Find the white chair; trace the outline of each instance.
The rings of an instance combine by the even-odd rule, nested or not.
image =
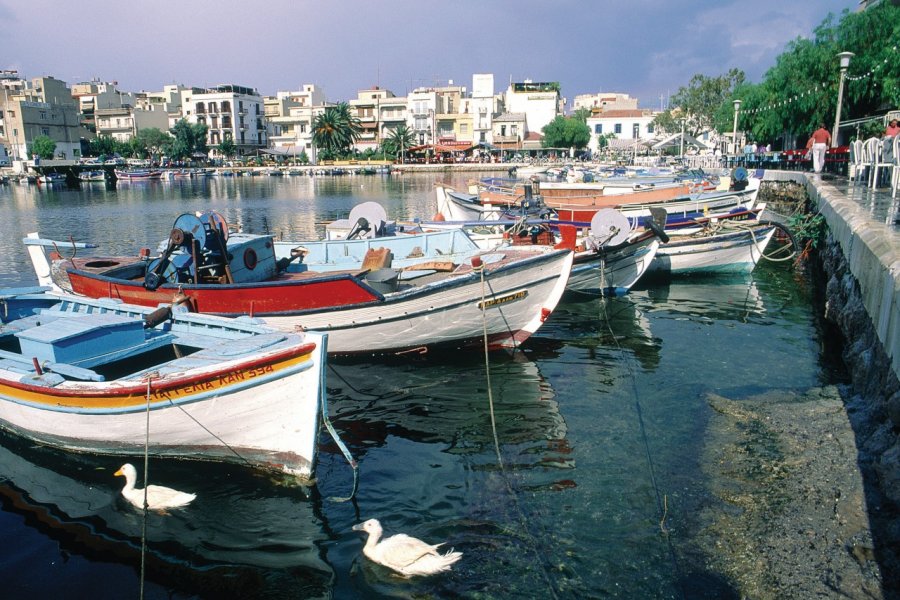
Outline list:
[[[888,160],[884,151],[885,142],[889,141],[880,138],[874,137],[869,139],[866,143],[870,145],[870,154],[872,169],[870,176],[870,185],[873,189],[877,187],[879,181],[879,177],[882,169],[892,169],[893,165],[892,161]]]
[[[862,178],[868,167],[868,163],[865,158],[865,145],[862,140],[858,139],[850,143],[850,161],[848,169],[848,177],[854,182]]]
[[[891,139],[892,147],[892,157],[891,178],[892,198],[896,198],[898,187],[900,187],[900,135],[896,135]]]

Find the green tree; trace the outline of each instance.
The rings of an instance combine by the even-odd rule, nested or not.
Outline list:
[[[586,123],[587,119],[592,116],[592,109],[585,107],[581,107],[572,113],[572,117],[576,118]]]
[[[117,153],[120,147],[118,141],[107,135],[102,135],[97,138],[91,140],[89,144],[90,152],[92,156],[110,156]]]
[[[174,138],[169,149],[171,158],[180,159],[190,158],[194,153],[203,154],[208,154],[207,138],[208,126],[204,124],[190,124],[186,119],[181,119],[172,127],[171,132]]]
[[[223,156],[230,158],[236,154],[237,148],[231,136],[225,136],[222,142],[216,146],[216,150]]]
[[[404,123],[392,130],[383,142],[383,148],[385,153],[390,155],[405,163],[405,151],[409,148],[415,145],[415,136],[413,131]]]
[[[559,115],[542,129],[543,137],[542,146],[546,148],[570,148],[581,149],[586,148],[590,140],[590,130],[585,122],[576,117],[567,117]]]
[[[671,133],[680,130],[680,118],[685,118],[685,131],[694,136],[715,127],[717,122],[716,117],[722,105],[733,98],[735,89],[745,83],[745,74],[741,70],[733,68],[723,75],[713,77],[697,74],[692,77],[688,86],[680,88],[671,99],[672,108],[666,116],[660,116],[654,119],[654,125]]]
[[[332,107],[328,107],[314,119],[312,126],[312,138],[322,159],[332,159],[350,152],[353,145],[360,137],[362,129],[358,118],[352,115],[350,107],[347,103],[342,102]]]
[[[165,154],[173,139],[171,135],[157,128],[148,128],[139,130],[135,137],[136,144],[143,148],[146,154],[150,154],[150,157],[159,156]]]
[[[30,155],[37,155],[43,159],[53,159],[55,154],[56,142],[47,136],[41,135],[33,139],[29,152]]]

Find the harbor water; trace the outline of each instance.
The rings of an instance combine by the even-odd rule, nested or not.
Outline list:
[[[788,264],[763,263],[750,275],[645,283],[621,298],[566,297],[539,332],[513,355],[474,352],[335,362],[328,369],[328,407],[334,426],[359,464],[359,488],[353,502],[334,501],[350,492],[354,474],[337,446],[323,429],[316,487],[308,489],[236,466],[169,460],[150,461],[151,481],[198,494],[190,507],[147,517],[144,592],[146,598],[395,598],[420,597],[527,598],[634,598],[739,597],[717,550],[729,537],[712,535],[716,514],[738,510],[715,492],[723,486],[709,467],[716,416],[709,395],[737,402],[766,395],[799,394],[841,379],[818,324],[809,283]],[[325,222],[345,216],[360,201],[378,201],[394,219],[431,218],[436,209],[432,185],[437,177],[462,186],[465,175],[407,175],[397,176],[265,177],[213,178],[119,184],[87,183],[79,187],[0,185],[0,288],[36,284],[21,239],[31,231],[56,240],[93,241],[103,254],[131,253],[142,247],[157,248],[180,213],[211,209],[221,212],[233,228],[296,240],[319,238]],[[5,433],[0,436],[0,570],[5,598],[139,597],[142,556],[142,515],[120,499],[121,479],[113,476],[122,459],[71,454],[35,445]],[[361,556],[364,537],[350,527],[368,518],[379,518],[387,535],[403,532],[464,553],[449,573],[403,580]]]

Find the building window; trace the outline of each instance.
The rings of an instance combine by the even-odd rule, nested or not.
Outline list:
[[[222,101],[221,104],[221,112],[226,113],[230,113],[231,111],[230,102],[228,101]]]
[[[603,133],[603,125],[600,123],[596,124],[594,129],[595,129],[594,133],[599,135]]]
[[[463,134],[467,134],[468,132],[468,124],[464,123],[460,123],[460,133]]]
[[[40,119],[42,120],[46,120],[47,118],[46,112],[44,111],[40,111]]]
[[[639,138],[639,131],[640,127],[638,123],[634,123],[632,129],[632,138],[635,139]]]
[[[614,126],[614,133],[619,134],[623,133],[622,132],[622,124],[620,123],[616,123]]]
[[[50,132],[49,128],[44,127],[42,128],[41,129],[41,133],[44,137],[45,136],[49,137],[50,133]]]
[[[652,134],[654,131],[654,127],[652,123],[649,123],[647,126],[647,132]]]

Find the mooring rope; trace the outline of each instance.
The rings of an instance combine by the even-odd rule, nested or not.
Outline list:
[[[649,479],[655,495],[659,519],[659,528],[665,539],[666,543],[682,597],[686,597],[683,587],[683,578],[669,530],[666,525],[666,521],[668,514],[667,495],[661,494],[655,471],[654,463],[641,407],[637,385],[637,378],[630,360],[623,360],[630,377],[639,427],[647,460]],[[608,331],[619,353],[626,359],[626,354],[612,328],[611,322],[606,308],[607,298],[601,298],[599,309],[601,321],[605,323]]]
[[[335,496],[328,498],[334,502],[345,502],[354,498],[358,488],[358,463],[353,457],[333,426],[328,415],[325,369],[320,369],[320,401],[323,423],[352,469],[353,475],[353,485],[350,495],[346,497],[339,497]],[[327,336],[322,336],[321,350],[322,361],[327,355]]]
[[[486,293],[486,288],[490,288],[486,282],[484,266],[482,262],[477,266],[473,265],[473,269],[480,274],[481,284],[481,303],[486,377],[491,425],[495,452],[503,481],[512,499],[520,520],[520,525],[528,540],[540,566],[540,570],[552,598],[559,598],[547,571],[536,541],[527,526],[527,519],[519,503],[518,498],[510,482],[503,462],[499,444],[499,437],[497,433],[490,372],[490,364],[488,347]]]
[[[145,434],[144,461],[144,486],[141,541],[141,556],[139,594],[140,599],[143,600],[145,583],[146,543],[147,519],[149,510],[148,503],[148,484],[149,478],[148,474],[149,462],[150,411],[151,403],[151,383],[154,375],[158,375],[157,371],[147,374],[146,411]]]

